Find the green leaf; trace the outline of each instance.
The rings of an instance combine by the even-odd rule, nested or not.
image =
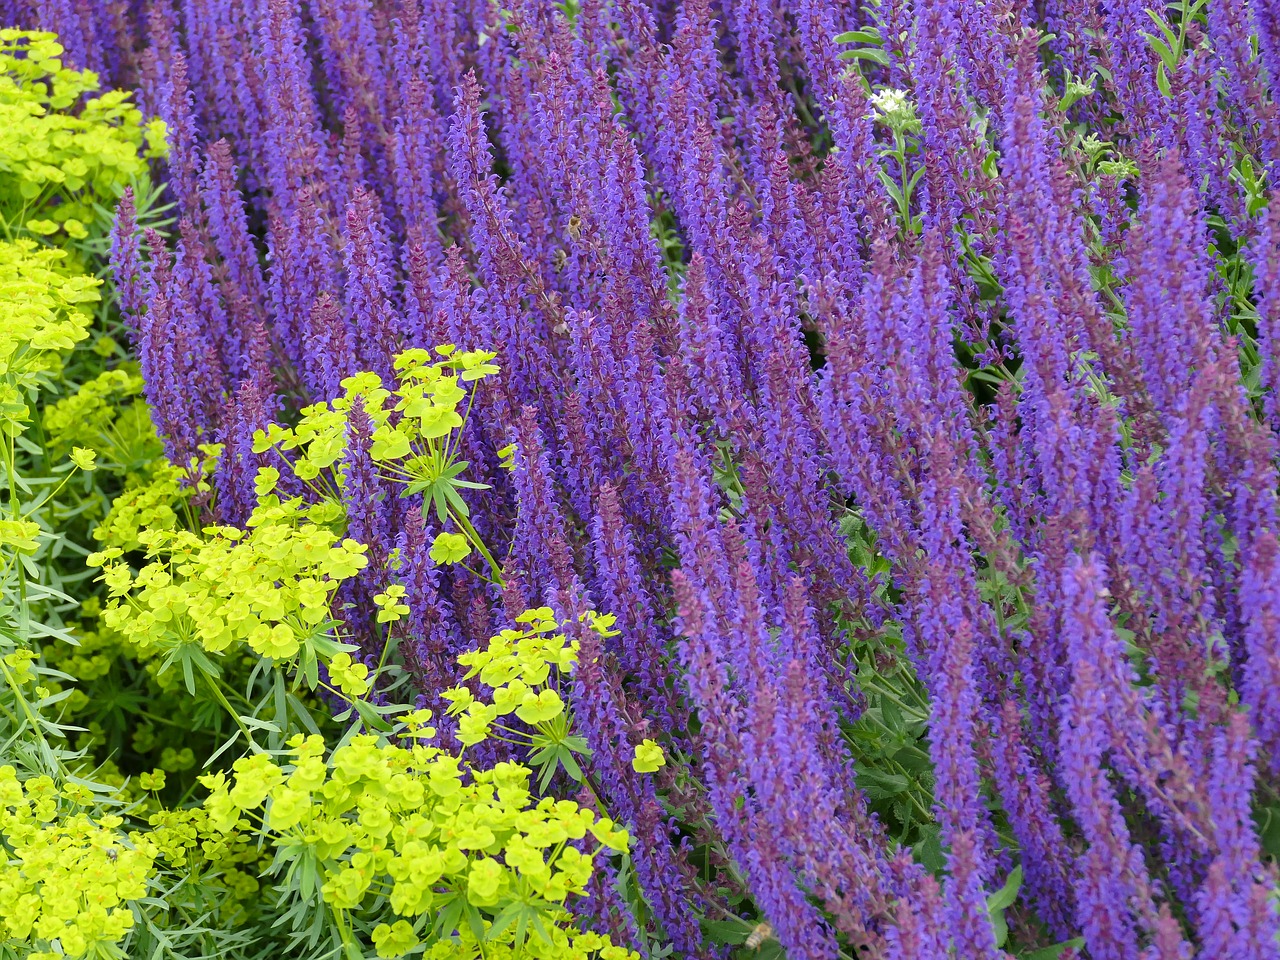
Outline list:
[[[1002,947],[1007,939],[1008,929],[1003,912],[1016,901],[1023,877],[1022,867],[1018,864],[1012,872],[1003,887],[989,896],[987,903],[988,915],[994,932],[996,947]]]
[[[839,44],[856,43],[874,45],[880,45],[884,42],[878,30],[874,25],[856,30],[844,32],[835,36],[834,41]]]
[[[927,824],[920,827],[921,839],[911,848],[917,860],[929,871],[936,874],[941,872],[945,866],[945,859],[940,840],[937,824]]]
[[[246,715],[241,715],[240,719],[243,724],[251,729],[262,730],[280,735],[281,731],[277,724],[262,720]]]
[[[354,707],[368,728],[381,732],[388,732],[393,729],[393,725],[389,723],[381,716],[376,707],[362,700],[356,699],[354,703]]]
[[[465,915],[472,934],[478,942],[484,942],[485,936],[484,917],[476,907],[468,902],[464,904]]]
[[[987,905],[989,911],[1001,911],[1008,908],[1016,901],[1023,879],[1023,869],[1019,864],[1011,872],[1003,887],[989,896]]]
[[[584,778],[580,767],[570,750],[562,747],[559,753],[560,762],[567,772],[575,781],[582,782]]]
[[[543,766],[541,775],[539,779],[539,791],[545,793],[548,785],[557,767],[557,763],[551,762]]]
[[[1048,947],[1038,949],[1030,953],[1020,955],[1019,960],[1057,960],[1066,949],[1078,950],[1084,947],[1084,938],[1077,937]]]
[[[867,60],[885,66],[890,64],[889,55],[883,50],[872,47],[861,47],[842,51],[837,57],[842,60]]]
[[[857,771],[857,783],[868,795],[872,799],[885,799],[897,796],[908,791],[911,782],[903,775],[872,769]]]
[[[518,901],[513,901],[504,908],[494,919],[484,938],[485,941],[494,941],[512,925],[526,908],[525,903]]]
[[[451,936],[458,930],[464,907],[463,894],[455,893],[449,900],[447,905],[438,913],[434,929],[437,935],[442,938]]]
[[[1145,11],[1157,29],[1159,29],[1166,39],[1168,47],[1173,48],[1178,45],[1178,34],[1171,25],[1167,23],[1161,15],[1148,7]],[[1147,34],[1143,35],[1150,37],[1153,35]]]
[[[997,948],[1002,948],[1007,940],[1008,934],[1008,927],[1002,911],[989,913],[989,920],[992,926],[994,943]]]
[[[744,943],[751,932],[751,926],[742,921],[736,920],[721,920],[717,921],[703,921],[701,925],[704,934],[707,939],[718,945],[736,945]]]

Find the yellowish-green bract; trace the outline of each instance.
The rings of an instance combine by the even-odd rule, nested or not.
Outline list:
[[[98,215],[97,204],[115,199],[132,182],[146,174],[146,158],[164,154],[164,124],[158,120],[144,125],[142,114],[124,91],[110,91],[93,98],[99,82],[94,72],[66,69],[60,58],[63,51],[54,34],[0,29],[0,213],[11,231],[21,228],[38,235],[83,240]]]
[[[132,843],[122,832],[123,819],[116,814],[94,818],[89,811],[64,812],[68,804],[90,807],[93,797],[44,775],[19,782],[13,766],[0,766],[0,833],[8,850],[7,863],[0,862],[0,946],[15,941],[31,945],[30,960],[52,960],[60,954],[69,957],[96,956],[124,938],[135,922],[131,902],[145,896],[157,851],[154,843]]]
[[[406,919],[379,925],[371,935],[381,957],[396,957],[417,948],[438,917],[454,912],[466,918],[458,939],[428,950],[427,957],[470,957],[482,937],[484,957],[504,955],[529,933],[525,955],[536,958],[623,957],[630,955],[597,935],[575,931],[563,906],[570,894],[581,894],[592,872],[593,846],[625,852],[628,837],[612,823],[569,801],[537,800],[530,791],[528,768],[504,762],[487,771],[470,768],[456,756],[419,741],[436,735],[427,710],[405,716],[406,729],[396,743],[360,734],[325,757],[325,744],[318,735],[293,739],[291,761],[281,764],[262,754],[238,760],[232,775],[216,774],[203,778],[211,793],[205,805],[215,831],[253,830],[274,848],[277,864],[299,872],[302,893],[318,889],[335,916],[357,909],[372,896],[386,896],[393,914]]]
[[[483,556],[494,579],[500,578],[499,566],[470,523],[465,491],[485,488],[461,477],[468,464],[460,458],[459,436],[474,394],[466,388],[498,372],[494,353],[480,350],[462,351],[451,345],[441,345],[430,351],[416,347],[398,354],[394,363],[398,382],[390,390],[375,373],[363,372],[342,380],[343,395],[330,401],[303,407],[295,427],[273,423],[254,434],[254,453],[278,452],[298,480],[320,497],[341,505],[345,480],[335,468],[346,447],[351,414],[360,409],[373,426],[369,454],[387,479],[404,487],[404,496],[421,494],[425,512],[433,509],[440,523],[456,525],[458,532],[444,530],[438,533],[431,549],[432,560],[441,564],[461,563],[475,550]],[[274,492],[281,476],[275,467],[265,467],[259,470],[257,491],[260,496]]]
[[[194,641],[210,653],[222,653],[236,643],[247,643],[256,653],[280,661],[292,659],[304,647],[321,645],[327,635],[334,590],[366,565],[366,548],[331,529],[338,519],[332,504],[305,506],[299,501],[261,505],[249,520],[248,531],[230,527],[207,527],[198,533],[185,530],[143,530],[137,536],[150,561],[135,574],[120,560],[123,551],[115,546],[90,557],[91,564],[102,564],[110,600],[103,621],[145,651]],[[324,644],[325,659],[338,650]]]
[[[61,368],[63,354],[86,337],[92,318],[84,306],[99,301],[98,279],[67,270],[65,251],[41,246],[31,238],[19,238],[12,242],[0,242],[0,435],[13,437],[24,431],[31,418],[28,403],[35,391]]]

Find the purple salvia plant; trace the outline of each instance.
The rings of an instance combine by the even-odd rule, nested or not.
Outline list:
[[[199,318],[176,290],[175,277],[171,257],[158,233],[147,231],[151,257],[146,286],[146,311],[138,320],[137,349],[145,385],[145,394],[169,461],[185,467],[197,456],[198,447],[215,418],[215,409],[210,406],[210,374],[216,376],[220,365],[199,326]]]
[[[386,585],[388,563],[395,547],[395,533],[401,508],[393,487],[380,474],[370,454],[374,426],[362,394],[353,398],[347,414],[347,441],[341,464],[341,492],[348,520],[347,535],[368,546],[369,565],[355,578],[343,584],[341,599],[355,607],[348,615],[355,626],[366,656],[377,656],[381,651],[371,645],[379,632],[368,614],[373,609],[372,596]]]
[[[1208,878],[1195,900],[1202,919],[1199,924],[1201,945],[1206,955],[1230,957],[1280,957],[1280,925],[1274,908],[1257,909],[1259,888],[1268,892],[1272,885],[1271,878],[1261,872],[1258,841],[1252,818],[1256,747],[1245,715],[1235,711],[1214,737],[1207,805],[1214,824],[1216,856],[1209,868]]]
[[[120,312],[126,327],[135,337],[139,333],[139,319],[144,305],[145,287],[140,241],[133,190],[132,186],[126,187],[117,206],[110,237],[110,253],[109,260],[118,297]]]
[[[1266,71],[1273,100],[1277,97],[1280,90],[1280,5],[1274,0],[1249,0],[1249,10],[1262,64]]]
[[[1111,75],[1107,86],[1117,105],[1122,129],[1138,138],[1157,129],[1164,111],[1164,101],[1157,84],[1157,57],[1144,36],[1152,31],[1151,19],[1142,0],[1107,0],[1102,6],[1105,28],[1103,35],[1103,64]]]
[[[1258,235],[1254,240],[1251,249],[1251,260],[1254,272],[1254,296],[1258,318],[1257,324],[1260,359],[1260,381],[1265,392],[1263,401],[1265,413],[1273,430],[1280,430],[1280,194],[1273,194]]]
[[[266,327],[266,289],[255,241],[249,230],[245,202],[238,185],[230,147],[224,138],[209,145],[201,173],[200,184],[205,213],[204,220],[217,257],[214,274],[234,332],[244,348],[239,361],[248,370],[270,366],[270,346]]]
[[[244,380],[228,401],[228,409],[224,411],[217,436],[223,450],[219,458],[215,475],[216,503],[219,521],[242,528],[258,503],[255,481],[259,468],[268,464],[261,455],[253,451],[253,433],[258,430],[265,430],[272,419],[276,399],[263,391],[263,384],[254,380]]]
[[[265,183],[270,192],[270,209],[287,221],[294,212],[299,192],[305,185],[323,191],[316,199],[324,206],[335,199],[336,182],[328,177],[332,170],[331,149],[320,123],[319,108],[310,85],[311,68],[305,57],[305,36],[295,0],[264,0],[259,11],[258,30],[261,53],[262,131],[264,137]]]
[[[1254,51],[1249,31],[1251,20],[1244,0],[1221,0],[1206,9],[1214,56],[1225,82],[1225,95],[1243,119],[1240,129],[1251,149],[1272,178],[1280,175],[1280,108],[1273,98],[1275,77],[1271,94],[1267,89],[1267,82]]]
[[[1070,691],[1063,703],[1060,750],[1066,791],[1088,847],[1077,863],[1081,875],[1077,887],[1079,919],[1091,955],[1102,960],[1137,960],[1139,929],[1156,921],[1156,910],[1147,866],[1141,849],[1132,841],[1113,782],[1104,764],[1108,752],[1107,687],[1103,678],[1104,664],[1114,653],[1106,649],[1116,644],[1102,604],[1098,571],[1094,563],[1074,559],[1063,575],[1063,593],[1071,611],[1066,626],[1072,681]]]
[[[288,220],[272,215],[268,222],[268,294],[274,328],[286,358],[296,366],[305,381],[319,398],[336,396],[336,389],[318,389],[336,386],[336,379],[330,384],[325,375],[336,369],[340,378],[354,372],[354,343],[346,350],[325,354],[303,349],[307,340],[319,336],[323,342],[326,334],[317,334],[314,309],[322,295],[335,296],[339,289],[338,267],[330,227],[310,187],[299,191]]]
[[[492,326],[488,334],[490,344],[506,357],[509,388],[522,403],[532,401],[544,393],[543,380],[551,370],[546,341],[552,325],[545,322],[546,311],[557,312],[538,274],[525,257],[524,248],[515,231],[507,201],[491,171],[492,160],[480,110],[480,90],[473,74],[469,74],[459,89],[448,136],[450,171],[472,223],[471,238],[477,252],[479,277],[484,287],[484,301]]]
[[[812,960],[836,957],[838,948],[827,924],[802,895],[782,856],[776,836],[756,823],[754,804],[747,802],[746,756],[738,729],[740,710],[726,694],[727,675],[722,650],[725,639],[719,632],[708,592],[697,587],[679,571],[672,578],[679,613],[681,658],[692,699],[705,717],[701,737],[706,764],[703,774],[720,829],[738,865],[746,874],[758,902],[790,956]]]
[[[407,667],[431,700],[435,701],[437,692],[448,688],[456,678],[455,661],[459,640],[451,603],[442,592],[441,571],[430,557],[432,531],[423,518],[421,508],[416,504],[405,510],[405,520],[396,539],[396,578],[406,588],[405,601],[411,610],[405,621],[406,636],[403,642]],[[444,703],[428,703],[435,710],[440,711]]]
[[[397,306],[392,254],[378,196],[370,191],[357,187],[345,211],[344,257],[346,277],[346,300],[355,334],[356,358],[361,369],[377,372],[388,384],[392,379],[392,361],[401,344],[400,332],[404,324]]]

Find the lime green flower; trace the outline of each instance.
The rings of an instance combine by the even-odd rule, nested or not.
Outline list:
[[[410,613],[410,607],[402,602],[407,590],[403,585],[391,585],[383,592],[375,595],[374,600],[379,609],[376,619],[378,623],[385,623],[397,621]]]
[[[632,766],[635,771],[641,773],[651,773],[656,771],[667,763],[662,747],[650,739],[646,739],[635,748]]]
[[[70,458],[76,467],[86,472],[91,472],[96,469],[96,459],[97,455],[95,451],[82,447],[74,447],[70,455]]]
[[[436,536],[430,549],[430,558],[438,564],[451,564],[460,562],[471,553],[471,547],[465,536],[461,534],[442,532]]]
[[[371,937],[379,957],[389,959],[401,957],[418,947],[420,942],[411,925],[403,920],[398,920],[393,925],[379,924],[373,931]]]

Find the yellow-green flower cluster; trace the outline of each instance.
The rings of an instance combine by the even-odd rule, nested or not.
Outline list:
[[[65,251],[41,247],[31,239],[21,238],[13,242],[0,242],[0,435],[15,436],[23,431],[30,418],[26,400],[45,378],[61,370],[62,354],[86,337],[92,318],[83,305],[99,301],[98,279],[65,270]]]
[[[272,498],[262,503],[249,518],[247,530],[214,525],[199,532],[150,529],[136,534],[150,561],[135,574],[121,559],[123,550],[113,546],[90,557],[90,564],[102,566],[109,597],[102,621],[145,652],[170,649],[185,643],[196,643],[208,652],[221,653],[242,642],[260,655],[279,661],[293,659],[301,650],[311,663],[317,655],[326,660],[343,648],[331,636],[330,604],[337,587],[367,565],[366,547],[335,532],[339,517],[330,503],[307,506],[297,499],[283,504]]]
[[[122,818],[112,815],[93,817],[87,812],[66,813],[66,806],[92,803],[92,794],[69,785],[60,791],[52,779],[42,776],[19,782],[13,766],[2,766],[0,776],[0,940],[20,941],[31,949],[30,960],[113,955],[102,948],[115,947],[128,933],[135,919],[129,902],[144,897],[157,851],[145,838],[127,836],[120,830]]]
[[[0,211],[11,231],[19,227],[41,236],[62,233],[72,239],[84,239],[96,216],[95,201],[108,207],[130,182],[146,174],[145,157],[162,155],[164,148],[164,126],[158,120],[144,126],[141,114],[125,91],[112,91],[83,100],[99,88],[96,74],[65,69],[60,58],[63,51],[54,34],[0,29]]]
[[[577,659],[578,641],[568,641],[548,606],[526,611],[516,618],[519,628],[507,629],[494,636],[484,649],[463,653],[458,658],[459,663],[469,668],[463,680],[475,678],[493,690],[488,700],[476,698],[468,686],[458,686],[441,694],[450,703],[449,714],[460,716],[457,737],[465,746],[485,741],[497,719],[513,714],[531,726],[540,727],[561,716],[566,708],[558,690],[560,675],[569,673]],[[588,612],[585,617],[590,627],[608,636],[616,617]]]
[[[315,870],[301,888],[317,891],[331,911],[358,912],[384,896],[399,921],[379,924],[372,936],[380,957],[398,957],[439,936],[457,950],[459,937],[469,936],[468,914],[493,935],[485,941],[484,956],[513,944],[517,927],[496,928],[494,920],[508,910],[530,909],[538,914],[525,956],[568,959],[610,946],[606,940],[574,931],[563,905],[570,895],[583,893],[592,871],[595,844],[621,853],[627,849],[626,831],[570,801],[533,800],[528,768],[507,762],[485,771],[466,766],[460,758],[419,741],[434,736],[427,710],[411,714],[405,745],[383,742],[371,735],[357,735],[328,755],[321,736],[294,737],[291,762],[280,764],[264,753],[235,761],[231,777],[219,772],[201,778],[210,793],[205,805],[212,827],[228,831],[248,830],[255,821],[291,870]],[[458,905],[456,930],[432,930],[436,920],[452,904]],[[612,950],[603,956],[627,956]]]
[[[370,456],[402,482],[435,481],[447,456],[441,445],[463,423],[464,413],[458,412],[470,395],[463,384],[472,383],[499,371],[491,362],[496,354],[486,351],[458,351],[451,344],[435,348],[436,359],[426,349],[413,349],[399,354],[394,361],[399,383],[394,392],[387,389],[377,375],[366,371],[342,380],[344,396],[303,408],[298,424],[291,428],[274,423],[254,436],[254,449],[258,454],[274,448],[283,453],[298,478],[308,483],[318,482],[335,465],[346,447],[349,413],[358,402],[374,424]],[[334,479],[334,489],[319,488],[327,495],[339,496],[341,477]]]
[[[208,809],[200,807],[157,810],[147,818],[149,829],[130,835],[137,842],[147,841],[156,852],[156,861],[175,869],[198,875],[202,884],[214,884],[226,889],[237,899],[244,900],[259,890],[258,877],[264,868],[263,851],[258,848],[256,836],[250,833],[218,829],[212,825]]]
[[[655,772],[666,764],[666,758],[661,746],[651,739],[645,739],[635,747],[632,766],[635,771],[641,773],[648,773]]]
[[[59,457],[78,446],[88,449],[119,467],[130,468],[159,459],[160,448],[146,403],[142,398],[143,380],[133,363],[127,367],[106,371],[80,385],[74,393],[59,400],[44,411],[44,425],[49,451]]]
[[[148,533],[171,533],[180,527],[182,519],[190,513],[189,504],[196,496],[209,493],[208,481],[199,477],[193,484],[189,479],[189,472],[160,457],[147,466],[140,474],[132,475],[126,489],[115,498],[107,515],[93,531],[93,536],[107,548],[128,552],[142,549],[142,538]]]
[[[465,745],[477,744],[490,736],[490,728],[499,718],[513,714],[530,725],[547,722],[563,713],[564,704],[559,692],[548,684],[553,666],[566,673],[577,659],[578,643],[569,641],[559,628],[551,608],[543,607],[522,613],[516,620],[523,628],[504,630],[492,638],[486,648],[461,654],[458,659],[460,664],[469,668],[463,680],[475,677],[494,691],[488,701],[476,698],[468,686],[458,686],[441,694],[450,704],[449,713],[460,716],[457,737]]]

